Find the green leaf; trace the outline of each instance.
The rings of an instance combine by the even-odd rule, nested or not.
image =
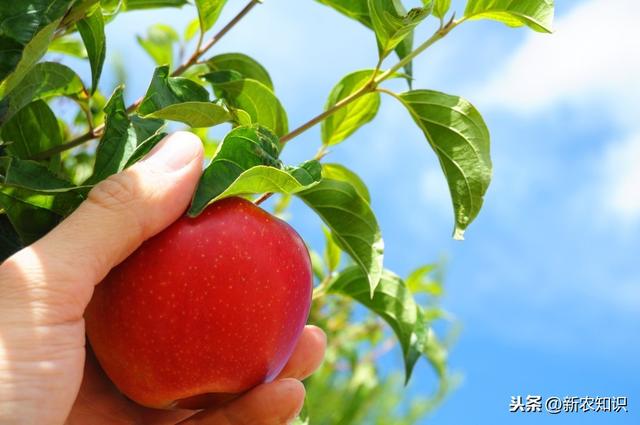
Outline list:
[[[59,178],[52,173],[46,166],[34,161],[24,160],[13,157],[0,157],[0,172],[1,178],[0,185],[4,187],[13,187],[25,189],[40,193],[54,193],[65,192],[79,188],[68,181]]]
[[[370,28],[372,28],[372,26],[367,0],[316,0],[319,2],[333,8],[343,14],[361,23]]]
[[[77,185],[80,185],[90,177],[93,171],[94,165],[94,155],[86,152],[78,152],[80,153],[67,155],[62,162],[64,175],[72,182]]]
[[[430,14],[431,10],[425,7],[411,9],[407,14],[399,1],[379,0],[368,0],[368,5],[373,27],[377,37],[380,55],[383,58],[393,51],[396,46],[406,37],[411,34],[416,26]]]
[[[138,42],[149,55],[150,55],[157,65],[172,65],[173,61],[173,47],[176,42],[179,41],[179,37],[175,30],[169,26],[164,24],[154,24],[148,28],[146,39],[140,36],[136,36]]]
[[[337,243],[336,243],[330,230],[323,226],[323,232],[325,236],[325,243],[324,260],[327,265],[329,273],[331,273],[336,270],[337,270],[340,264],[341,256],[342,252],[340,248]]]
[[[267,70],[260,64],[252,58],[242,53],[227,53],[219,55],[213,57],[207,61],[207,65],[211,71],[234,71],[240,74],[244,78],[252,79],[260,82],[273,91],[273,84]]]
[[[536,31],[541,32],[551,33],[554,14],[554,0],[549,0],[469,0],[465,10],[465,19],[489,19],[498,21],[512,27],[527,26]]]
[[[436,17],[443,20],[446,14],[449,10],[451,5],[451,0],[434,0],[433,3],[433,7],[432,14]]]
[[[323,144],[330,146],[341,142],[352,134],[363,125],[373,120],[378,111],[380,104],[380,94],[377,92],[373,92],[364,95],[342,108],[335,112],[322,122],[322,127],[321,131]],[[370,82],[374,71],[372,70],[361,70],[348,74],[332,89],[324,109],[327,110],[343,99],[363,88],[366,84]]]
[[[416,90],[401,94],[399,98],[407,108],[418,125],[422,130],[438,157],[449,186],[454,209],[455,219],[454,238],[463,239],[464,230],[475,219],[481,208],[484,196],[491,180],[492,170],[490,154],[490,139],[489,132],[479,112],[465,99],[430,90]]]
[[[169,66],[159,66],[155,71],[146,94],[137,111],[142,115],[149,115],[155,112],[163,109],[170,105],[193,101],[196,102],[209,102],[209,94],[206,89],[194,81],[184,78],[169,76]]]
[[[221,105],[209,102],[184,102],[167,106],[144,117],[163,119],[182,122],[194,128],[211,127],[222,123],[231,121],[233,117],[228,110]]]
[[[443,293],[443,288],[440,280],[431,276],[433,274],[438,270],[438,265],[434,264],[429,264],[416,269],[406,278],[406,285],[412,293],[425,293],[437,297],[441,296]]]
[[[383,250],[384,245],[376,218],[367,201],[363,199],[353,185],[347,182],[323,178],[321,182],[313,187],[297,194],[308,206],[314,210],[331,230],[334,238],[342,250],[349,255],[367,276],[371,294],[373,294],[382,274]]]
[[[324,261],[317,252],[312,249],[309,249],[309,252],[312,266],[312,270],[314,275],[319,281],[323,280],[325,276],[324,267]]]
[[[83,200],[84,193],[81,191],[71,191],[55,193],[50,193],[31,191],[26,189],[13,187],[1,187],[0,192],[14,201],[33,207],[47,210],[58,216],[63,217],[71,213]]]
[[[135,137],[137,141],[138,146],[152,136],[157,134],[164,126],[165,123],[164,120],[151,118],[144,118],[137,115],[132,115],[134,116],[130,116],[131,124],[135,133]]]
[[[96,157],[93,175],[85,182],[85,185],[93,185],[122,170],[135,150],[137,145],[137,139],[126,110],[123,95],[122,85],[115,90],[105,108],[105,130],[96,150]]]
[[[224,191],[212,198],[209,202],[214,202],[221,199],[234,196],[242,196],[261,193],[270,193],[293,194],[313,186],[321,179],[320,165],[315,159],[302,164],[298,167],[288,167],[281,169],[272,166],[258,165],[250,168],[240,174]],[[212,195],[210,192],[207,197]],[[198,197],[198,191],[195,196]]]
[[[279,152],[279,141],[277,137],[265,128],[258,126],[252,127],[238,127],[229,132],[219,146],[218,151],[211,162],[202,175],[194,196],[189,212],[189,216],[197,216],[206,206],[210,202],[218,197],[237,181],[244,172],[256,166],[269,166],[280,169],[282,165],[278,158]]]
[[[55,197],[51,195],[43,195],[31,193],[30,192],[12,188],[0,188],[0,206],[4,211],[16,232],[18,234],[23,245],[28,245],[45,235],[51,229],[61,220],[62,216],[57,214],[52,211],[55,201]]]
[[[51,52],[60,53],[79,58],[87,58],[87,52],[83,44],[80,40],[68,36],[64,37],[60,37],[55,39],[49,44],[48,51]]]
[[[0,86],[0,98],[14,88],[34,64],[44,55],[56,29],[65,13],[73,2],[72,0],[32,0],[30,1],[5,1],[0,3],[0,81],[5,80]]]
[[[83,40],[89,59],[92,75],[91,93],[95,92],[102,70],[105,59],[106,49],[106,42],[104,28],[104,21],[101,8],[97,7],[94,11],[76,24],[79,32]]]
[[[371,296],[366,274],[358,267],[353,266],[344,270],[333,280],[328,289],[328,293],[341,294],[349,297],[359,302],[387,322],[396,335],[401,346],[405,363],[405,372],[406,382],[410,377],[415,363],[414,354],[420,347],[415,346],[419,339],[415,333],[418,319],[418,307],[411,293],[406,287],[402,279],[387,270],[383,271],[378,285]]]
[[[167,7],[181,7],[189,2],[186,0],[124,0],[125,9],[128,10],[147,9],[151,9]]]
[[[84,94],[85,90],[81,80],[75,72],[66,66],[55,62],[43,62],[35,65],[12,91],[3,99],[4,109],[0,107],[0,125],[8,120],[20,109],[35,100],[40,99],[46,99],[55,96],[72,96],[76,97]]]
[[[6,214],[0,214],[0,263],[1,263],[23,247],[19,237]]]
[[[199,19],[195,18],[187,25],[184,31],[183,37],[185,41],[189,41],[198,33],[200,26]]]
[[[109,15],[114,16],[118,11],[122,2],[121,0],[76,0],[71,8],[65,15],[61,23],[61,27],[69,28],[89,14],[94,7],[101,7],[105,15]]]
[[[47,104],[47,103],[41,100],[37,100],[24,107],[7,122],[1,129],[2,140],[9,143],[6,149],[8,153],[19,158],[25,159],[29,159],[42,152],[61,144],[62,140],[59,124],[57,119]]]
[[[441,379],[445,378],[447,374],[447,369],[446,365],[448,354],[446,349],[438,339],[437,336],[429,324],[426,310],[418,306],[415,329],[411,351],[409,357],[409,363],[412,367],[421,355],[427,359]]]
[[[159,133],[151,136],[138,145],[135,150],[128,159],[124,167],[127,168],[137,162],[145,156],[161,141],[167,136],[167,133]]]
[[[248,113],[251,118],[252,122],[259,124],[268,128],[278,136],[282,136],[288,132],[288,122],[286,113],[282,105],[271,89],[257,80],[249,79],[234,79],[240,74],[236,72],[221,71],[205,74],[203,77],[212,84],[213,88],[226,103],[231,107],[243,110]]]
[[[212,27],[218,19],[221,12],[227,0],[195,0],[196,7],[197,7],[201,31],[204,33]]]
[[[331,163],[326,163],[322,165],[322,172],[323,178],[348,182],[352,185],[358,194],[370,204],[370,193],[363,180],[355,173],[341,164]]]

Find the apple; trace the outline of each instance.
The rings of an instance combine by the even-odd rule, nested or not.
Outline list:
[[[193,408],[229,399],[257,385],[274,379],[283,368],[292,353],[308,317],[312,290],[312,272],[308,251],[302,239],[291,226],[244,199],[228,198],[212,204],[196,218],[182,217],[160,233],[142,244],[133,254],[110,272],[96,288],[85,315],[88,339],[102,368],[122,393],[141,405],[156,408],[188,407]]]

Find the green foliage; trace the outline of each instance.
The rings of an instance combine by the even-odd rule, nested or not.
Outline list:
[[[316,212],[332,232],[334,239],[340,247],[344,251],[351,257],[366,275],[370,292],[372,295],[382,276],[382,269],[384,245],[379,227],[376,218],[367,201],[362,198],[354,187],[349,182],[323,178],[321,182],[313,187],[297,194],[308,206]]]
[[[291,198],[300,199],[324,224],[325,245],[321,255],[309,248],[315,283],[310,322],[319,325],[330,335],[327,359],[319,373],[306,380],[308,398],[298,424],[413,424],[434,408],[454,386],[447,364],[450,335],[434,331],[434,323],[451,317],[437,305],[443,293],[441,265],[420,266],[404,279],[383,267],[383,240],[366,183],[344,164],[320,162],[348,139],[366,149],[366,141],[357,138],[357,130],[375,118],[385,92],[407,109],[438,158],[450,190],[455,219],[454,237],[459,238],[479,213],[492,173],[489,132],[479,112],[465,99],[431,90],[418,89],[398,94],[384,87],[388,80],[403,75],[411,83],[413,59],[467,20],[494,19],[510,26],[526,26],[538,32],[551,32],[553,0],[468,0],[462,19],[455,20],[450,0],[422,0],[422,7],[406,10],[401,0],[316,0],[373,30],[380,59],[368,69],[352,72],[341,78],[329,95],[324,110],[290,132],[286,109],[276,96],[270,74],[259,62],[243,53],[217,51],[215,45],[257,2],[252,2],[206,43],[203,37],[215,24],[227,0],[37,0],[0,3],[0,261],[48,232],[82,202],[91,186],[143,159],[166,135],[162,130],[167,120],[201,137],[209,163],[201,177],[188,214],[195,217],[210,203],[229,196],[243,196],[259,203],[276,193],[273,213],[286,219]],[[98,88],[106,57],[105,26],[119,13],[133,10],[189,6],[195,17],[181,35],[167,25],[153,24],[138,41],[157,64],[145,96],[127,107],[124,87],[121,83],[107,100]],[[437,388],[428,399],[404,400],[400,373],[381,374],[378,358],[398,352],[404,360],[405,385],[420,358],[433,367]],[[288,142],[317,124],[321,124],[321,146],[315,156],[297,166],[285,166],[279,156]],[[47,51],[87,59],[92,77],[85,83],[72,68],[51,59],[41,61]],[[414,49],[414,29],[429,18],[437,30]],[[225,124],[231,128],[221,141],[211,136],[208,128]],[[59,107],[63,103],[79,110],[71,119]],[[115,78],[124,84],[127,74],[116,67]],[[393,50],[399,59],[388,66]],[[184,50],[195,44],[193,54]]]
[[[323,230],[325,237],[325,245],[324,256],[323,258],[328,270],[329,275],[330,274],[337,270],[340,265],[341,260],[342,252],[340,248],[336,242],[330,230],[323,226]]]
[[[155,133],[147,138],[141,143],[139,143],[134,151],[129,157],[124,167],[127,168],[140,160],[150,152],[163,138],[168,135],[165,133]]]
[[[79,58],[87,58],[87,52],[81,40],[79,40],[70,36],[60,37],[53,40],[49,46],[48,51],[55,53],[60,53]]]
[[[195,0],[195,3],[198,10],[199,20],[201,31],[203,34],[208,30],[214,25],[218,18],[227,0]]]
[[[146,115],[146,117],[182,122],[194,128],[212,127],[222,123],[231,121],[233,118],[230,112],[221,105],[209,102],[193,101],[172,104]]]
[[[97,88],[98,82],[101,74],[105,59],[106,53],[106,42],[104,30],[104,20],[101,8],[99,7],[83,19],[79,20],[76,25],[84,43],[91,67],[92,77],[92,94]]]
[[[200,213],[210,202],[229,196],[269,192],[273,192],[289,194],[298,192],[314,185],[320,180],[321,170],[318,161],[309,161],[298,167],[284,167],[282,163],[278,158],[280,152],[278,138],[266,128],[258,126],[239,127],[230,132],[220,145],[215,157],[205,170],[201,178],[189,211],[190,215],[194,216]]]
[[[286,112],[283,106],[269,87],[257,80],[246,78],[237,71],[224,70],[212,72],[203,76],[213,87],[216,93],[229,107],[245,111],[253,122],[269,128],[278,136],[282,136],[288,132],[288,120]]]
[[[105,107],[106,116],[104,133],[96,150],[94,170],[92,175],[84,184],[92,185],[124,169],[128,164],[137,147],[158,131],[163,122],[130,118],[125,107],[122,87],[118,87]]]
[[[416,8],[405,13],[401,3],[396,1],[382,0],[368,0],[369,11],[373,26],[377,39],[381,58],[385,57],[408,36],[412,34],[415,27],[431,13],[430,7]]]
[[[429,264],[416,269],[406,278],[406,286],[413,294],[424,293],[437,298],[443,294],[443,289],[441,281],[442,279],[440,272],[440,266],[436,264]]]
[[[147,9],[159,8],[164,7],[181,7],[187,4],[187,0],[124,0],[124,6],[126,10]]]
[[[169,76],[169,66],[159,66],[155,71],[149,87],[145,96],[138,108],[138,112],[143,116],[158,112],[169,106],[186,102],[209,102],[209,94],[204,87],[193,81],[185,78]]]
[[[156,64],[161,66],[173,64],[173,52],[175,43],[179,41],[179,37],[175,30],[168,25],[160,24],[155,24],[148,28],[146,37],[137,36],[137,41],[149,55],[153,59]]]
[[[370,193],[364,181],[355,173],[343,165],[334,163],[325,163],[322,167],[322,174],[324,178],[335,180],[344,181],[352,185],[358,194],[368,203],[370,203]]]
[[[333,145],[341,142],[355,132],[358,128],[374,119],[378,111],[380,103],[380,94],[376,92],[372,92],[360,97],[328,117],[322,124],[322,140],[325,145]],[[327,110],[335,106],[338,102],[362,89],[367,84],[371,82],[374,74],[374,70],[362,70],[347,75],[334,87],[329,96],[325,108]]]
[[[62,136],[60,130],[58,121],[46,102],[38,100],[27,105],[21,109],[7,122],[0,128],[0,135],[7,145],[6,150],[10,155],[23,159],[28,159],[32,158],[39,153],[52,148],[62,143]]]
[[[0,110],[0,124],[4,123],[13,116],[16,112],[33,101],[40,99],[47,99],[56,96],[69,96],[75,98],[81,98],[85,93],[85,89],[81,80],[75,72],[66,66],[55,62],[42,62],[35,65],[22,79],[22,80],[5,95],[0,103],[3,107]]]
[[[417,306],[411,294],[399,277],[386,270],[382,273],[379,283],[371,296],[369,283],[367,277],[359,267],[351,267],[341,272],[338,276],[329,286],[328,293],[337,293],[348,296],[364,305],[386,321],[394,331],[401,345],[406,365],[406,381],[410,377],[414,364],[409,364],[409,357],[413,351],[418,349],[413,345],[416,341]]]
[[[19,237],[11,223],[6,215],[3,213],[0,217],[0,262],[2,262],[22,247],[22,244]]]
[[[442,19],[444,18],[446,14],[449,10],[451,5],[451,0],[434,0],[433,3],[433,7],[432,14],[436,17]]]
[[[0,96],[12,89],[38,60],[44,55],[56,29],[73,0],[57,0],[52,2],[48,0],[36,0],[32,1],[1,2],[0,7],[0,21],[2,29],[0,33],[0,81],[4,80],[0,86]]]
[[[456,385],[456,376],[449,373],[443,363],[446,356],[446,347],[437,341],[431,326],[436,319],[431,312],[437,308],[432,305],[418,303],[401,279],[389,272],[385,273],[373,299],[369,297],[366,280],[359,270],[354,266],[345,268],[329,285],[328,296],[314,297],[315,301],[312,309],[310,321],[319,324],[328,334],[328,345],[326,359],[320,370],[304,382],[307,392],[306,412],[309,422],[315,424],[413,424],[433,410]],[[386,326],[405,335],[410,332],[413,323],[413,334],[418,333],[423,337],[419,344],[417,336],[409,338],[412,362],[416,353],[428,359],[440,380],[431,396],[406,400],[403,389],[403,381],[398,373],[380,374],[378,361],[381,357],[396,356],[395,338],[390,336]],[[368,315],[353,303],[359,302],[369,310]],[[383,322],[379,318],[378,311],[387,319]],[[318,268],[326,268],[320,258]],[[358,315],[358,321],[353,321],[354,315]]]
[[[554,0],[522,0],[518,1],[508,0],[469,0],[465,12],[465,18],[472,19],[490,19],[498,21],[512,27],[527,26],[536,31],[551,33],[554,10]]]
[[[333,8],[343,14],[361,23],[370,28],[372,27],[371,19],[369,13],[369,8],[367,0],[317,0],[317,1]]]
[[[42,195],[19,189],[4,187],[0,191],[0,205],[21,241],[21,244],[25,246],[37,240],[45,234],[58,223],[61,217],[53,212],[55,205],[55,197],[50,195]]]
[[[69,182],[58,177],[45,166],[34,161],[24,160],[14,157],[0,157],[0,173],[2,177],[1,181],[2,187],[7,187],[27,189],[39,193],[50,193],[65,192],[79,188]]]
[[[206,64],[211,71],[234,71],[238,73],[244,78],[256,80],[266,86],[272,91],[274,88],[273,83],[267,70],[262,65],[252,58],[242,53],[227,53],[225,54],[217,55],[208,60]]]
[[[87,184],[94,184],[123,169],[129,158],[134,151],[136,146],[135,133],[130,132],[131,126],[131,122],[125,108],[122,87],[118,87],[105,107],[106,118],[105,121],[105,132],[98,145],[95,157],[96,157],[93,175],[88,179]]]
[[[489,132],[479,112],[467,101],[459,97],[429,90],[417,90],[404,93],[399,97],[423,132],[437,155],[449,186],[455,214],[454,238],[462,240],[464,231],[477,215],[482,205],[484,196],[491,180],[492,168],[489,152]]]

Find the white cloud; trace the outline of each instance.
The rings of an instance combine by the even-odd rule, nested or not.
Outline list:
[[[610,140],[598,155],[598,182],[588,182],[584,190],[593,193],[594,187],[599,189],[598,198],[604,200],[597,205],[612,218],[611,222],[640,223],[640,172],[637,166],[640,161],[640,123],[638,119],[640,104],[640,29],[636,19],[640,14],[640,3],[636,0],[591,0],[579,4],[565,16],[557,20],[554,34],[549,36],[531,34],[524,43],[504,64],[497,67],[498,71],[489,82],[478,88],[476,96],[481,106],[502,109],[521,114],[531,114],[562,106],[585,112],[585,116],[613,123],[618,141]]]
[[[480,91],[478,98],[485,104],[505,107],[520,112],[539,111],[546,107],[560,103],[605,102],[624,107],[629,101],[637,105],[638,100],[631,94],[640,90],[640,54],[640,28],[637,24],[637,17],[640,13],[640,2],[633,0],[591,0],[578,5],[567,15],[557,20],[554,35],[530,34],[527,40],[505,64],[497,68],[501,70]]]
[[[607,200],[606,206],[626,224],[634,224],[640,217],[640,166],[640,131],[632,137],[624,141],[612,144],[607,147],[603,165],[603,183],[601,189]]]

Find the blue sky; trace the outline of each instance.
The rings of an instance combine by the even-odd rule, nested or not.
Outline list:
[[[465,96],[481,110],[491,131],[494,178],[481,213],[461,243],[451,239],[453,217],[446,186],[435,157],[405,111],[390,98],[384,99],[378,118],[333,151],[329,160],[346,163],[368,182],[385,240],[385,266],[402,275],[422,264],[447,257],[445,306],[462,322],[463,330],[451,356],[451,367],[464,373],[464,382],[427,423],[501,423],[637,424],[640,395],[640,260],[640,99],[640,30],[634,20],[640,12],[640,5],[633,0],[558,1],[556,33],[551,36],[489,22],[467,22],[415,62],[415,86]],[[266,0],[215,48],[217,52],[240,51],[254,56],[268,68],[293,127],[319,113],[333,84],[349,71],[372,67],[376,61],[375,39],[367,29],[312,1]],[[132,33],[141,34],[150,23],[165,22],[181,30],[194,14],[192,9],[124,14],[109,26],[108,58],[120,54],[131,76],[126,94],[132,101],[145,91],[153,64],[133,42]],[[510,395],[629,396],[630,414],[516,415],[507,412]],[[317,127],[290,143],[284,156],[292,163],[312,156],[320,141]],[[316,247],[322,241],[317,219],[297,203],[293,210],[293,223]],[[432,374],[424,363],[416,371],[410,391],[423,392],[433,388]],[[233,0],[222,15],[221,22],[237,11],[243,2]],[[426,39],[433,26],[419,29],[416,40]],[[111,89],[108,73],[101,87]],[[460,14],[463,2],[453,2]],[[401,82],[392,87],[403,91]]]

